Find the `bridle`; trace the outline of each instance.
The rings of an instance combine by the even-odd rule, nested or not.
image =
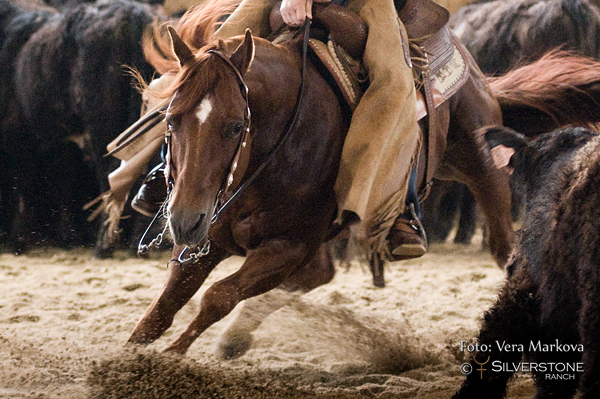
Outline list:
[[[245,103],[244,119],[243,123],[241,136],[239,144],[230,167],[230,171],[223,185],[222,189],[218,192],[216,200],[215,209],[211,222],[213,225],[220,215],[229,205],[232,199],[246,190],[240,185],[227,202],[223,203],[223,200],[234,182],[234,174],[240,165],[239,164],[243,151],[249,151],[248,143],[251,124],[251,113],[249,105],[248,88],[240,72],[226,55],[222,52],[218,50],[208,50],[208,52],[218,56],[233,70],[237,78],[241,93]],[[243,173],[247,165],[245,165],[240,172]]]
[[[211,49],[207,53],[213,54],[225,62],[235,75],[245,104],[243,122],[241,135],[238,147],[231,163],[230,170],[217,195],[215,202],[215,207],[211,221],[211,225],[215,223],[220,215],[229,205],[232,199],[239,194],[242,188],[241,185],[234,193],[227,202],[223,203],[223,199],[229,191],[233,184],[234,180],[234,175],[239,166],[240,160],[244,151],[249,151],[248,143],[251,124],[251,114],[249,103],[248,88],[239,69],[233,64],[228,56],[219,50]],[[182,268],[186,265],[195,263],[199,257],[208,255],[210,248],[210,239],[207,235],[203,240],[204,244],[196,246],[195,252],[190,252],[186,259],[186,254],[191,250],[187,245],[180,254],[177,260]],[[165,136],[167,147],[167,157],[165,161],[168,165],[169,174],[167,178],[169,196],[173,186],[173,179],[170,173],[171,169],[170,161],[171,141],[172,133],[170,128]],[[247,165],[244,165],[242,172],[243,173]]]
[[[250,150],[248,143],[250,138],[251,120],[251,114],[249,104],[248,88],[241,73],[228,56],[219,50],[213,49],[207,51],[222,60],[235,74],[245,105],[244,120],[239,145],[232,161],[228,175],[217,195],[211,224],[215,223],[219,217],[236,199],[240,197],[272,160],[290,135],[297,121],[306,83],[306,64],[311,21],[307,18],[302,28],[297,31],[296,35],[303,31],[304,33],[302,53],[301,82],[293,117],[286,132],[282,136],[263,161],[248,179],[236,186],[233,193],[225,202],[224,199],[232,188],[235,172],[246,168],[239,168],[239,164],[244,152]],[[208,234],[204,239],[204,244],[198,245],[193,253],[187,245],[180,254],[177,260],[181,267],[197,262],[199,258],[208,254],[210,250],[210,238]],[[167,153],[170,154],[171,142],[171,131],[169,130],[165,136],[168,149]],[[173,184],[172,177],[169,172],[168,181],[168,190],[171,191]],[[170,163],[170,155],[168,155],[166,162]],[[170,171],[172,166],[167,165]]]

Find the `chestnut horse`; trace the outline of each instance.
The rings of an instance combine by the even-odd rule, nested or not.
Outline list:
[[[167,111],[169,149],[168,160],[171,189],[168,205],[168,223],[175,243],[168,281],[135,327],[128,342],[146,344],[157,339],[169,328],[175,315],[198,290],[212,270],[223,260],[232,255],[245,256],[245,261],[238,271],[209,287],[202,297],[199,313],[184,332],[164,350],[184,353],[198,336],[210,326],[230,313],[239,302],[266,292],[285,283],[302,287],[319,285],[331,279],[332,269],[316,281],[306,268],[319,267],[310,261],[332,234],[332,223],[337,211],[333,187],[349,118],[333,90],[310,61],[302,68],[302,35],[279,44],[255,37],[248,32],[243,36],[218,41],[211,37],[215,17],[202,16],[193,20],[204,22],[191,29],[204,38],[203,47],[186,45],[173,28],[169,30],[176,59],[169,61],[179,69],[171,86],[163,95],[172,99]],[[495,168],[483,139],[474,132],[481,126],[502,124],[501,108],[486,80],[471,58],[467,55],[471,76],[457,94],[438,108],[437,119],[444,121],[448,140],[436,151],[438,177],[455,179],[466,183],[480,204],[490,229],[490,248],[499,265],[504,265],[510,253],[513,237],[510,213],[510,192],[506,176]],[[225,208],[220,207],[233,195],[228,184],[232,173],[246,149],[250,157],[244,172],[245,191]],[[197,248],[190,257],[188,248]]]

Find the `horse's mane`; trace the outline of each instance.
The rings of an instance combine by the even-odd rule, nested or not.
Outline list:
[[[568,51],[555,50],[550,52],[537,61],[525,66],[515,69],[500,77],[491,77],[487,79],[502,107],[524,107],[541,111],[551,118],[559,125],[565,122],[579,124],[583,121],[589,121],[592,115],[580,115],[589,112],[592,107],[600,110],[600,87],[596,87],[600,79],[600,62]],[[586,101],[590,104],[578,104],[577,98],[581,98],[581,93],[585,93]],[[556,86],[568,90],[560,90],[561,96],[557,96]]]
[[[194,55],[194,59],[182,68],[172,49],[171,41],[166,28],[168,23],[154,23],[151,32],[145,35],[143,41],[143,49],[146,59],[161,75],[169,74],[175,77],[169,86],[161,90],[153,91],[153,95],[160,98],[167,98],[172,96],[191,76],[196,69],[209,60],[207,50],[225,47],[221,40],[216,38],[214,34],[223,17],[231,13],[236,3],[220,0],[212,0],[204,5],[194,7],[187,11],[177,23],[175,29],[182,40],[190,49]],[[188,101],[184,98],[177,106],[169,111],[173,113],[180,113],[190,108],[196,99],[190,95]],[[201,80],[195,79],[194,84],[197,91],[205,91],[214,79],[214,74]],[[217,71],[218,67],[209,69]]]
[[[201,48],[208,45],[215,44],[214,33],[219,24],[219,20],[232,11],[232,4],[221,0],[212,0],[203,5],[190,8],[179,20],[175,25],[175,29],[180,37],[193,52],[197,51]],[[145,56],[152,66],[161,74],[165,74],[179,69],[178,61],[172,52],[171,42],[166,27],[173,22],[159,23],[155,20],[152,30],[143,37],[143,48]]]

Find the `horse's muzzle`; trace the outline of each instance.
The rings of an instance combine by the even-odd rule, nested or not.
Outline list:
[[[196,213],[188,211],[178,211],[173,209],[170,211],[169,224],[172,237],[176,245],[184,245],[192,247],[204,242],[207,236],[210,225],[211,217],[205,213]]]

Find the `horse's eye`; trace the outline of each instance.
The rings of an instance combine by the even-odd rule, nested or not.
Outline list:
[[[167,127],[167,131],[170,133],[172,133],[173,129],[173,121],[171,117],[167,116],[165,119],[165,120]]]
[[[166,116],[165,120],[167,124],[167,129],[171,131],[175,130],[181,123],[181,114],[177,114],[173,115],[174,114],[170,114]]]
[[[226,136],[232,138],[236,137],[240,134],[242,133],[244,127],[242,122],[239,121],[230,123],[226,131]]]

